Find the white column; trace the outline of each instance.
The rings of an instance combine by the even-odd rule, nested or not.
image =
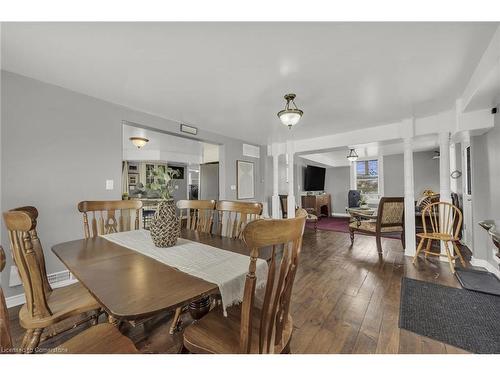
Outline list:
[[[455,193],[458,193],[459,189],[458,187],[458,183],[457,179],[452,179],[451,176],[451,172],[457,170],[456,145],[455,143],[451,143],[449,148],[450,150],[450,168],[449,166],[450,172],[449,176],[450,180],[450,190]]]
[[[294,184],[294,154],[293,145],[292,141],[287,141],[286,149],[287,155],[287,166],[286,166],[288,173],[288,186],[287,209],[287,218],[291,218],[295,217],[295,207]]]
[[[440,200],[442,201],[451,202],[450,172],[450,134],[447,132],[443,132],[439,134],[440,161]]]
[[[279,169],[278,171],[279,163],[279,154],[274,152],[272,156],[273,160],[273,183],[272,206],[272,218],[276,219],[280,218],[280,208],[279,191],[278,193],[279,185]]]
[[[411,138],[404,138],[404,189],[405,211],[405,255],[412,256],[416,253],[415,213],[414,182],[413,157],[413,144]]]
[[[451,196],[450,173],[450,136],[449,132],[443,132],[439,134],[439,138],[440,158],[439,162],[440,168],[440,201],[451,202]],[[446,255],[444,244],[441,240],[441,253]],[[444,257],[440,257],[442,261],[448,261],[448,259]],[[440,222],[443,217],[440,212]],[[441,222],[439,226],[442,226]]]

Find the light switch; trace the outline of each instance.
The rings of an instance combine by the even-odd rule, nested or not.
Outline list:
[[[106,190],[113,190],[114,188],[114,180],[106,180]]]
[[[235,189],[236,191],[236,185],[232,185],[231,184],[230,189],[234,191]]]

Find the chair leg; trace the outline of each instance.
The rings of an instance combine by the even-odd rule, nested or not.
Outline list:
[[[376,237],[376,241],[377,249],[378,253],[381,254],[383,253],[382,248],[381,241],[381,237],[379,233]]]
[[[354,231],[352,230],[349,231],[350,233],[351,246],[353,246],[354,242]]]
[[[453,246],[456,253],[459,258],[461,263],[464,268],[466,267],[466,264],[464,260],[460,250],[455,241],[452,241]]]
[[[426,251],[428,251],[425,253],[425,257],[427,260],[428,254],[427,252],[430,252],[432,245],[432,239],[429,238],[427,241]]]
[[[455,273],[454,264],[454,260],[450,252],[448,245],[448,241],[444,241],[443,240],[446,253],[449,260],[450,269],[453,274]]]
[[[175,311],[174,317],[170,327],[169,332],[170,334],[174,334],[177,330],[180,322],[180,315],[182,311],[182,307],[177,307]]]
[[[23,352],[25,351],[33,335],[34,329],[27,329],[24,336],[21,344],[21,348]]]
[[[406,249],[405,234],[404,230],[402,233],[401,231],[401,241],[403,249]]]
[[[419,254],[422,249],[424,240],[424,238],[421,238],[418,245],[416,252],[413,259],[412,263],[415,264]]]
[[[33,333],[31,339],[28,344],[26,348],[26,353],[30,354],[34,352],[34,351],[38,346],[40,342],[41,335],[43,331],[43,328],[38,328],[33,330]]]

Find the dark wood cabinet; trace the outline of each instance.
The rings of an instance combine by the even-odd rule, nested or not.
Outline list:
[[[306,209],[309,208],[314,209],[318,217],[323,216],[331,217],[331,194],[322,194],[320,195],[310,195],[302,196],[301,199],[302,208]]]

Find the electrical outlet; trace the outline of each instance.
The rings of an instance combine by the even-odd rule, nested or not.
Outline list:
[[[9,287],[12,287],[17,286],[22,284],[18,271],[17,267],[13,265],[12,265],[10,270],[9,283]]]
[[[231,184],[230,189],[234,191],[235,189],[236,191],[236,185],[232,185]]]
[[[178,190],[179,186],[178,188],[178,185],[175,185],[174,188],[176,190]]]
[[[106,190],[113,190],[114,188],[114,180],[106,180]]]

